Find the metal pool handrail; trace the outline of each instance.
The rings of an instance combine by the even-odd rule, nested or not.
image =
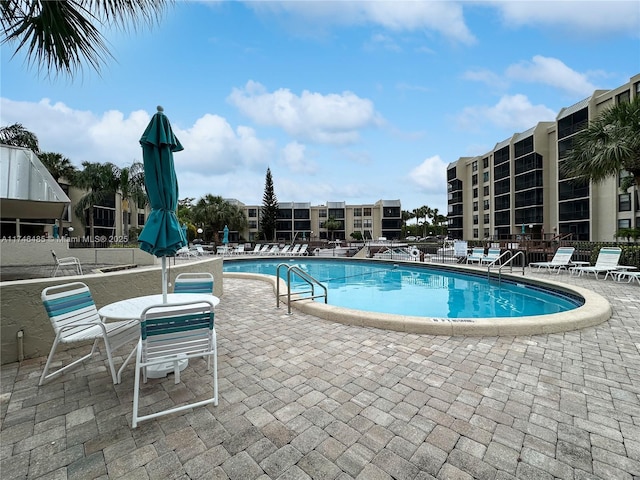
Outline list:
[[[491,267],[493,266],[505,256],[510,255],[508,259],[503,263],[499,265],[498,270],[498,282],[501,283],[501,272],[502,268],[506,266],[510,266],[510,273],[514,272],[513,271],[513,266],[512,261],[518,257],[522,255],[522,271],[523,277],[525,274],[525,259],[524,252],[520,250],[514,255],[511,250],[507,250],[487,266],[487,272],[488,280],[490,280],[490,275]]]
[[[276,290],[277,308],[279,308],[280,301],[280,297],[285,295],[287,296],[288,314],[292,314],[291,307],[292,302],[302,300],[319,298],[324,297],[324,303],[327,304],[327,288],[316,279],[303,270],[297,265],[291,265],[284,263],[282,263],[277,266],[276,275],[277,279],[276,284]],[[300,291],[295,291],[296,295],[312,294],[307,296],[291,299],[291,273],[292,271],[302,279],[306,283],[310,286],[310,290]],[[287,293],[280,295],[280,271],[281,267],[287,267]],[[316,285],[323,289],[324,293],[316,295],[315,290]]]

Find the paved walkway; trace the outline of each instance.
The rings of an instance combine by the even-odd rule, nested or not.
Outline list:
[[[565,276],[555,278],[596,290],[610,299],[614,312],[612,320],[597,327],[560,334],[516,337],[443,337],[409,334],[330,323],[296,312],[289,317],[284,310],[276,310],[272,290],[263,282],[225,279],[225,293],[216,313],[219,353],[220,404],[141,423],[136,430],[130,428],[134,369],[129,369],[121,385],[112,386],[103,356],[38,388],[37,383],[45,358],[2,366],[2,428],[0,440],[0,476],[4,479],[274,479],[547,479],[640,479],[640,286]],[[166,405],[199,391],[208,380],[204,360],[197,360],[183,374],[184,385],[174,386],[172,377],[150,381],[146,390],[153,393],[144,404]]]

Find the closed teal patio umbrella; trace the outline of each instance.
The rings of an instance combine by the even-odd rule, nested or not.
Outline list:
[[[183,147],[173,132],[168,118],[164,115],[162,106],[158,106],[156,111],[140,140],[143,152],[145,185],[151,208],[151,212],[138,239],[140,249],[162,259],[162,285],[163,301],[166,302],[167,288],[166,257],[175,255],[177,250],[188,244],[176,215],[178,199],[178,184],[174,166],[173,152],[183,151]]]

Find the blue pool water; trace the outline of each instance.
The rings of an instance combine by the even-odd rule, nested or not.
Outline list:
[[[328,303],[336,306],[365,311],[424,317],[445,318],[481,318],[514,317],[543,315],[572,310],[583,304],[583,300],[565,293],[509,281],[489,281],[486,275],[477,275],[469,273],[400,263],[396,264],[381,262],[327,259],[268,259],[264,260],[224,260],[224,272],[260,273],[275,276],[278,264],[296,265],[328,287]],[[294,288],[308,289],[307,285],[302,286],[292,274]],[[281,277],[286,278],[287,268],[280,268]]]

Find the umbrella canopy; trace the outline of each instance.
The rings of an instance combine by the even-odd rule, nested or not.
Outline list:
[[[140,248],[145,251],[163,259],[163,294],[166,294],[166,257],[175,255],[176,251],[188,244],[176,215],[178,199],[178,184],[174,167],[173,152],[183,151],[183,147],[173,132],[168,118],[163,114],[163,108],[158,105],[157,112],[152,118],[140,140],[143,151],[145,185],[151,208],[151,212],[138,239]]]
[[[229,242],[229,229],[227,225],[226,224],[223,230],[223,238],[222,243],[224,244],[228,244]]]

